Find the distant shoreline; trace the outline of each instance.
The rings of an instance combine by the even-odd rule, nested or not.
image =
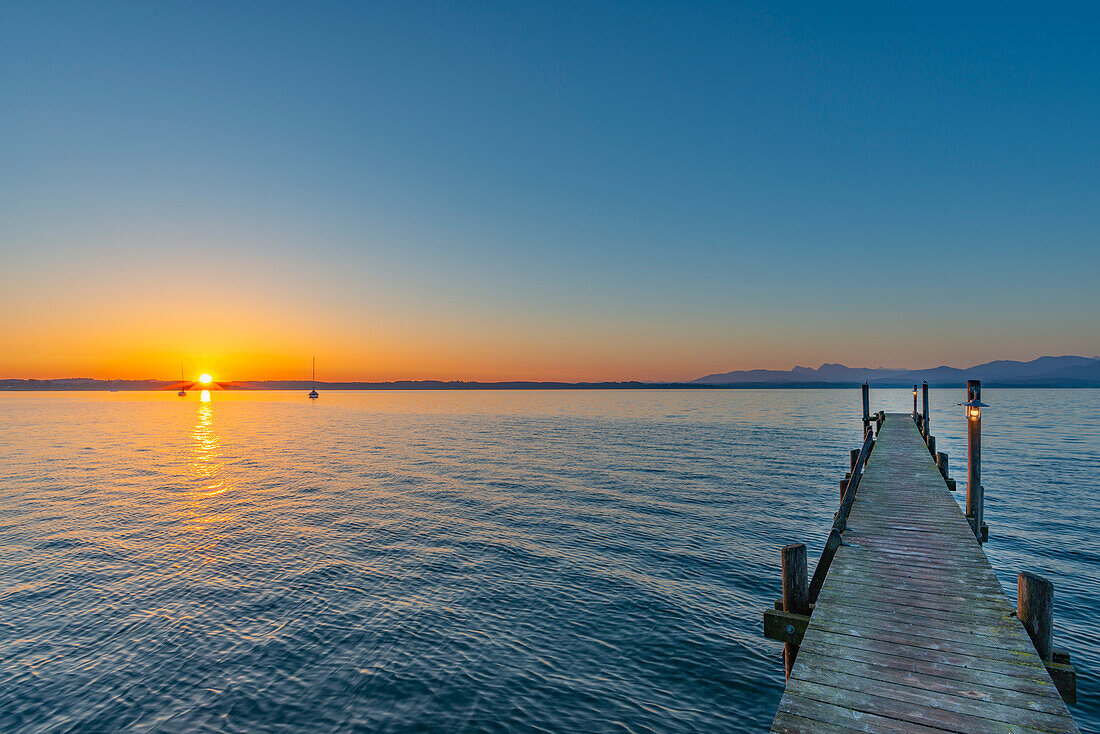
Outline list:
[[[288,391],[316,389],[331,391],[443,391],[544,390],[714,390],[747,389],[854,389],[860,386],[861,382],[744,382],[724,384],[689,382],[662,383],[633,381],[619,382],[559,382],[513,381],[491,382],[440,381],[348,382],[264,381],[220,383],[208,388],[198,384],[149,380],[119,380],[115,381],[74,379],[44,380],[2,379],[0,383],[0,392],[178,391],[181,387],[191,392],[206,389],[229,391]],[[1100,388],[1100,381],[1089,380],[1056,382],[1046,381],[990,381],[982,381],[985,388],[1029,388],[1062,389]],[[870,381],[871,387],[882,389],[912,389],[912,383]],[[962,388],[957,380],[928,383],[934,388]]]
[[[698,389],[853,389],[865,383],[877,388],[911,388],[924,382],[935,388],[961,387],[970,379],[980,379],[988,388],[1100,388],[1100,357],[1065,356],[1042,356],[1026,362],[1002,360],[961,368],[943,366],[926,369],[864,368],[827,363],[815,368],[797,366],[788,371],[760,369],[711,374],[693,380],[665,382],[632,380],[622,381],[566,381],[504,380],[500,381],[422,380],[315,382],[311,380],[242,380],[214,383],[210,389],[235,390],[308,390],[315,387],[326,390],[601,390],[632,389],[639,390]],[[111,380],[78,377],[51,379],[0,379],[0,391],[143,391],[204,389],[200,383],[183,380]]]

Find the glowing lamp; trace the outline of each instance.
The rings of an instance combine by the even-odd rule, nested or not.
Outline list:
[[[981,414],[981,408],[990,406],[976,399],[973,399],[963,403],[958,404],[966,408],[966,415],[969,420],[974,421],[980,420]]]

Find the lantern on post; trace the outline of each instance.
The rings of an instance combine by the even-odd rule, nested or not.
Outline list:
[[[966,416],[969,421],[981,421],[981,408],[990,406],[978,400],[971,400],[961,404],[966,407]]]
[[[964,407],[967,420],[968,453],[967,476],[966,516],[979,542],[985,542],[988,532],[984,523],[984,489],[981,484],[981,409],[989,406],[980,400],[980,381],[972,380],[967,383],[967,402],[958,404]]]

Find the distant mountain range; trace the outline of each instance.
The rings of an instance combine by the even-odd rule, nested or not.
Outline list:
[[[1045,356],[1027,362],[1004,360],[990,362],[963,369],[946,366],[918,370],[883,368],[856,368],[827,363],[815,368],[797,366],[789,371],[773,370],[748,370],[707,375],[692,382],[710,386],[763,387],[830,386],[850,386],[867,382],[873,385],[900,387],[927,382],[934,386],[959,386],[969,379],[980,379],[984,386],[1041,387],[1100,387],[1100,357],[1060,356]]]
[[[212,389],[245,390],[307,390],[314,385],[321,390],[489,390],[512,389],[626,389],[851,387],[866,382],[879,387],[906,387],[926,381],[933,386],[961,386],[967,379],[981,379],[984,387],[1100,387],[1100,357],[1048,356],[1027,362],[995,361],[963,369],[944,366],[922,370],[879,368],[853,368],[838,364],[824,364],[815,369],[797,366],[790,370],[748,370],[709,375],[689,382],[581,382],[513,381],[491,382],[433,380],[377,382],[244,381],[217,383]],[[177,390],[182,386],[188,390],[202,390],[201,386],[177,381],[147,380],[100,380],[89,378],[64,378],[48,380],[24,379],[0,379],[0,391]]]

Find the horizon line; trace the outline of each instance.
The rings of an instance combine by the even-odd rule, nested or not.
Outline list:
[[[359,379],[321,381],[311,378],[282,378],[214,380],[219,384],[314,382],[321,384],[360,384],[381,385],[402,383],[481,384],[507,384],[516,383],[570,385],[599,384],[636,384],[659,385],[692,384],[711,377],[741,373],[766,372],[781,374],[790,374],[796,371],[819,372],[826,367],[838,367],[855,371],[910,372],[930,372],[942,369],[964,371],[1004,362],[1022,364],[1027,364],[1043,359],[1079,359],[1100,361],[1100,356],[1064,355],[1041,355],[1028,360],[1008,359],[997,359],[964,367],[955,367],[948,364],[915,368],[905,367],[865,366],[851,367],[839,362],[822,362],[818,367],[807,367],[797,364],[788,369],[768,368],[749,368],[706,373],[692,378],[672,380],[651,380],[634,378],[620,379],[611,378],[574,380],[523,378],[494,379],[444,378],[397,378],[377,380]],[[152,382],[175,385],[199,384],[197,380],[182,380],[151,377],[135,378],[81,377],[1,377],[0,383],[20,381],[27,382],[112,382],[121,383]]]

